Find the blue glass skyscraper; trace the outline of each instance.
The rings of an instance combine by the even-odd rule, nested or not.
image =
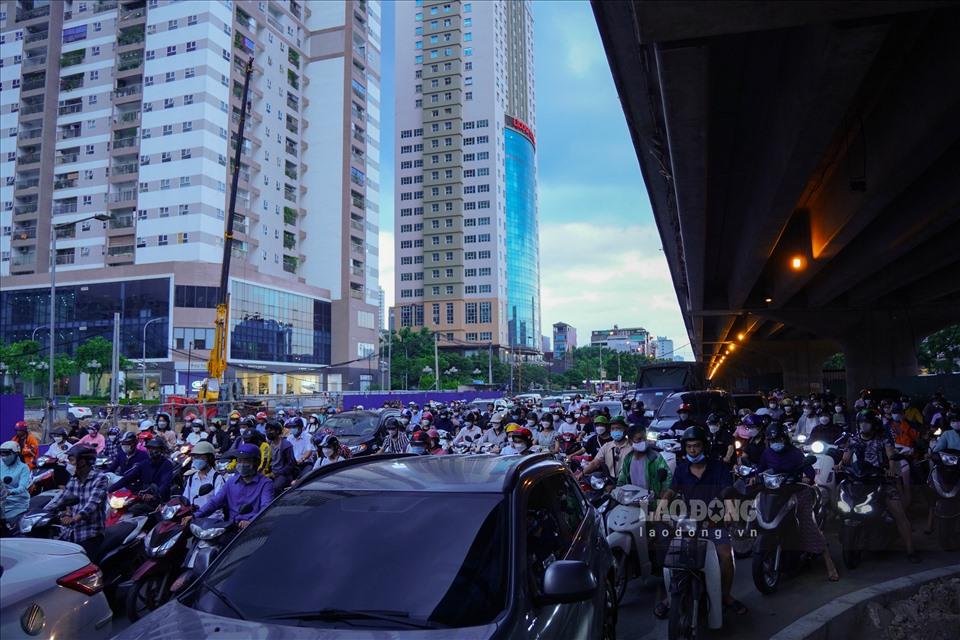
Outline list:
[[[508,126],[512,119],[508,119],[508,125],[505,131],[505,165],[507,314],[510,345],[538,350],[540,344],[539,257],[539,233],[537,212],[535,147],[532,139],[518,129]]]

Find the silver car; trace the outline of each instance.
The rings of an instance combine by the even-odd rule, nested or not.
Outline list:
[[[113,614],[102,591],[102,575],[98,567],[90,562],[81,546],[57,540],[25,538],[5,538],[0,541],[0,638],[11,640],[19,638],[81,638],[88,640],[111,637]]]

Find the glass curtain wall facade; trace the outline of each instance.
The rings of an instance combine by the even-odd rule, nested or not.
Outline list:
[[[540,344],[539,271],[539,235],[537,214],[535,149],[532,141],[522,133],[507,126],[505,133],[506,262],[508,300],[507,304],[510,345],[538,350]]]
[[[128,358],[139,360],[143,354],[144,326],[151,318],[166,318],[150,325],[146,333],[146,358],[167,358],[167,320],[170,316],[170,278],[156,278],[115,282],[57,286],[56,351],[60,354],[73,355],[78,344],[98,336],[112,342],[115,311],[121,314],[121,353]],[[1,291],[0,296],[0,342],[7,343],[33,339],[40,343],[42,358],[49,347],[49,288]]]
[[[331,334],[331,306],[329,302],[318,300],[304,296],[233,280],[230,301],[230,358],[237,360],[313,364],[330,364]]]

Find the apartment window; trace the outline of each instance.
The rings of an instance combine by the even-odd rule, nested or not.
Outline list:
[[[161,179],[161,184],[160,188],[161,190],[165,190],[170,189],[171,185],[171,183],[170,179]],[[144,184],[146,183],[141,183]]]
[[[172,135],[173,131],[173,127],[172,123],[167,125],[163,125],[162,130],[162,135],[165,136]]]
[[[173,20],[168,20],[168,30],[173,30],[178,28],[178,20],[176,19],[171,19]]]
[[[469,47],[463,50],[465,56],[472,56],[473,51],[471,47],[470,49]]]
[[[161,157],[161,162],[164,163],[170,162],[172,158],[171,152],[162,152]]]
[[[173,46],[167,46],[166,50],[166,54],[167,56],[171,56],[176,55],[177,51],[177,49],[176,45],[171,45]]]
[[[490,302],[479,302],[479,317],[480,323],[484,324],[492,322],[492,306]]]
[[[196,73],[196,71],[195,67],[189,67],[184,70],[184,77],[187,78],[191,78],[195,77]]]
[[[465,303],[465,324],[478,324],[478,316],[477,303]]]
[[[439,262],[440,260],[440,254],[438,253],[432,253],[432,261],[435,262]]]
[[[192,156],[192,150],[190,149],[182,149],[181,152],[181,159],[190,159]]]
[[[158,235],[158,245],[161,246],[166,246],[168,243],[168,239],[167,235],[163,234],[159,234],[161,235]]]
[[[184,96],[184,105],[189,105],[194,103],[194,95],[192,94],[187,94],[185,95]]]
[[[154,60],[155,58],[155,51],[153,50],[147,50],[145,53],[145,59],[148,60]]]
[[[165,98],[164,101],[164,109],[174,108],[175,103],[173,98]]]
[[[83,196],[82,204],[85,206],[91,206],[92,204],[92,196],[88,195],[84,195],[86,196]]]
[[[446,324],[454,324],[454,303],[445,303],[446,317]],[[448,286],[448,293],[452,294],[452,287]]]
[[[192,121],[187,121],[182,124],[182,130],[183,132],[187,132],[192,131],[193,127],[192,126]],[[225,158],[224,160],[220,162],[220,164],[225,165]]]
[[[186,51],[189,52],[196,51],[197,46],[195,41],[188,41],[186,44]]]

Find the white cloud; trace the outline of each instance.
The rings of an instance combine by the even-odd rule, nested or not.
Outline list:
[[[580,345],[588,344],[590,332],[617,324],[622,327],[641,326],[656,335],[664,335],[672,339],[679,353],[691,360],[692,354],[689,348],[681,348],[688,340],[665,257],[659,249],[661,240],[653,226],[602,226],[583,223],[541,224],[541,279],[542,329],[545,335],[551,332],[553,323],[563,321],[577,328]]]
[[[563,51],[565,66],[568,72],[578,78],[584,78],[591,74],[595,66],[603,62],[601,51],[596,45],[596,31],[585,29],[580,12],[562,11],[551,12],[552,24],[545,24],[544,28],[552,30],[563,41]],[[564,1],[565,9],[571,6]]]

